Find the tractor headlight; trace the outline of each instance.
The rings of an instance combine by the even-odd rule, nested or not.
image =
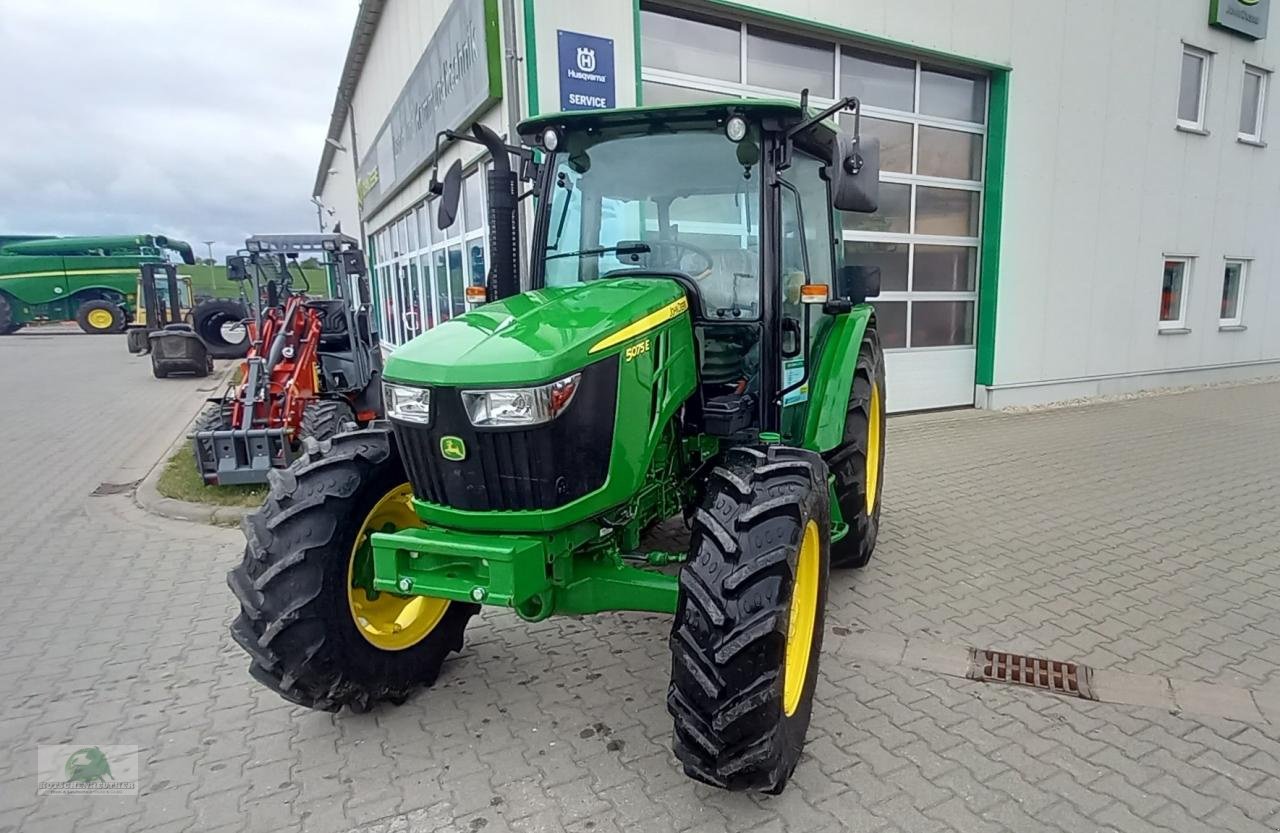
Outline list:
[[[430,389],[396,384],[386,382],[384,386],[384,401],[388,416],[401,421],[424,424],[430,422]]]
[[[464,391],[462,395],[464,406],[473,425],[479,427],[518,426],[542,424],[554,419],[567,408],[576,393],[582,373],[575,374],[545,385],[529,388]]]

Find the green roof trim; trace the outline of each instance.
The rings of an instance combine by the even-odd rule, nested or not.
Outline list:
[[[1003,197],[1006,162],[1010,73],[1006,71],[993,71],[990,76],[989,95],[988,132],[983,199],[983,217],[977,311],[977,348],[975,380],[978,385],[992,385],[994,380],[995,351],[1003,208]]]
[[[525,42],[524,57],[526,68],[528,111],[531,118],[539,114],[539,94],[538,87],[536,26],[535,13],[535,0],[524,0],[523,7],[524,36]]]

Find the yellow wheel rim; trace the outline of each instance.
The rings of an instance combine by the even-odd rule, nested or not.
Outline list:
[[[86,319],[90,326],[95,329],[103,330],[110,329],[114,323],[114,317],[109,311],[101,309],[93,309],[87,314]]]
[[[790,610],[784,661],[784,693],[783,700],[784,714],[789,717],[794,714],[800,704],[805,685],[812,648],[817,613],[820,566],[821,560],[818,529],[815,521],[810,521],[805,529],[798,557]]]
[[[376,648],[389,651],[403,650],[417,644],[433,630],[443,617],[449,605],[448,600],[421,596],[402,596],[385,592],[370,592],[354,584],[358,564],[365,575],[371,575],[372,548],[369,537],[375,532],[423,526],[411,505],[411,486],[407,483],[392,490],[382,497],[366,517],[356,537],[349,562],[347,587],[350,613],[361,635]]]
[[[873,512],[878,498],[878,484],[882,447],[881,424],[881,403],[879,387],[873,380],[871,389],[866,460],[866,509],[868,516]]]

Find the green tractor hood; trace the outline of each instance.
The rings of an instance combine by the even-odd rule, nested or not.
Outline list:
[[[556,379],[627,346],[635,337],[688,310],[683,288],[668,278],[630,277],[597,281],[566,287],[552,287],[516,295],[481,307],[431,329],[394,352],[388,359],[383,373],[388,380],[412,384],[471,385],[535,384]]]

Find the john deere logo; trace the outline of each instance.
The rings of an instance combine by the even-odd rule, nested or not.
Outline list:
[[[446,459],[452,461],[461,461],[465,459],[466,455],[466,448],[465,444],[461,438],[454,436],[443,436],[440,441],[440,448],[442,456]]]

